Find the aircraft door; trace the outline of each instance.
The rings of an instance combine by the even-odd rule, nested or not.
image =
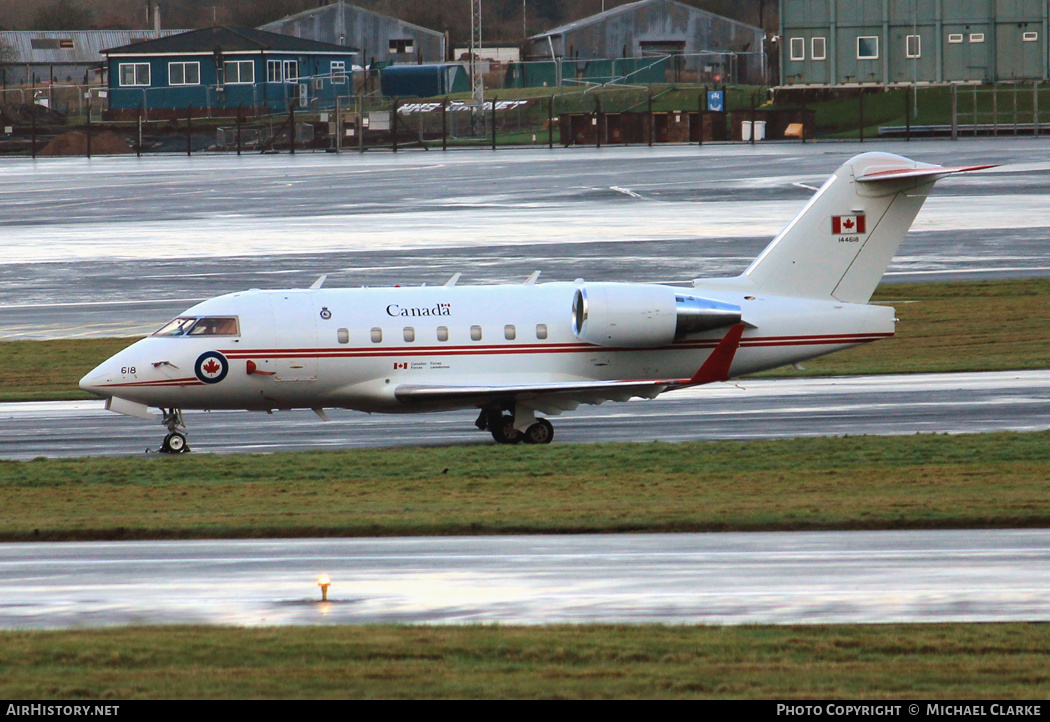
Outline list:
[[[311,382],[317,379],[317,325],[321,309],[316,306],[316,294],[309,290],[293,290],[273,294],[271,298],[274,327],[274,340],[273,347],[277,352],[275,362],[275,379],[284,382]]]

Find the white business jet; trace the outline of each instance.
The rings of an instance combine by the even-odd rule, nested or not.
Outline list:
[[[500,443],[550,443],[554,430],[547,418],[586,404],[654,397],[666,392],[762,371],[894,335],[895,309],[867,303],[935,181],[949,174],[991,166],[944,168],[885,153],[864,153],[844,163],[740,277],[694,280],[691,287],[575,281],[537,284],[535,274],[521,285],[459,287],[457,275],[442,287],[322,289],[323,277],[309,289],[243,291],[204,301],[98,366],[80,381],[81,388],[105,397],[108,410],[161,421],[168,430],[161,451],[187,451],[183,409],[313,410],[324,420],[326,408],[349,408],[368,412],[407,413],[479,408],[478,426]]]

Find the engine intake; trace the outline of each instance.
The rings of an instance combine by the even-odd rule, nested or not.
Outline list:
[[[573,331],[580,340],[604,346],[637,347],[656,347],[666,345],[693,334],[734,325],[741,321],[741,310],[739,306],[685,294],[671,287],[640,284],[599,283],[582,286],[575,293],[572,306]]]

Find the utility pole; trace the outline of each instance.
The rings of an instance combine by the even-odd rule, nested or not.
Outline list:
[[[482,31],[481,0],[471,0],[471,32],[470,55],[470,66],[472,89],[472,98],[474,107],[472,115],[472,123],[475,133],[484,131],[484,82],[480,65],[480,54],[482,46]]]

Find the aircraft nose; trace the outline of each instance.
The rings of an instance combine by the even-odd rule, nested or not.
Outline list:
[[[113,375],[110,370],[112,366],[109,360],[96,367],[82,378],[79,380],[79,386],[82,390],[96,395],[105,397],[111,395],[104,390],[106,385],[112,382]]]

